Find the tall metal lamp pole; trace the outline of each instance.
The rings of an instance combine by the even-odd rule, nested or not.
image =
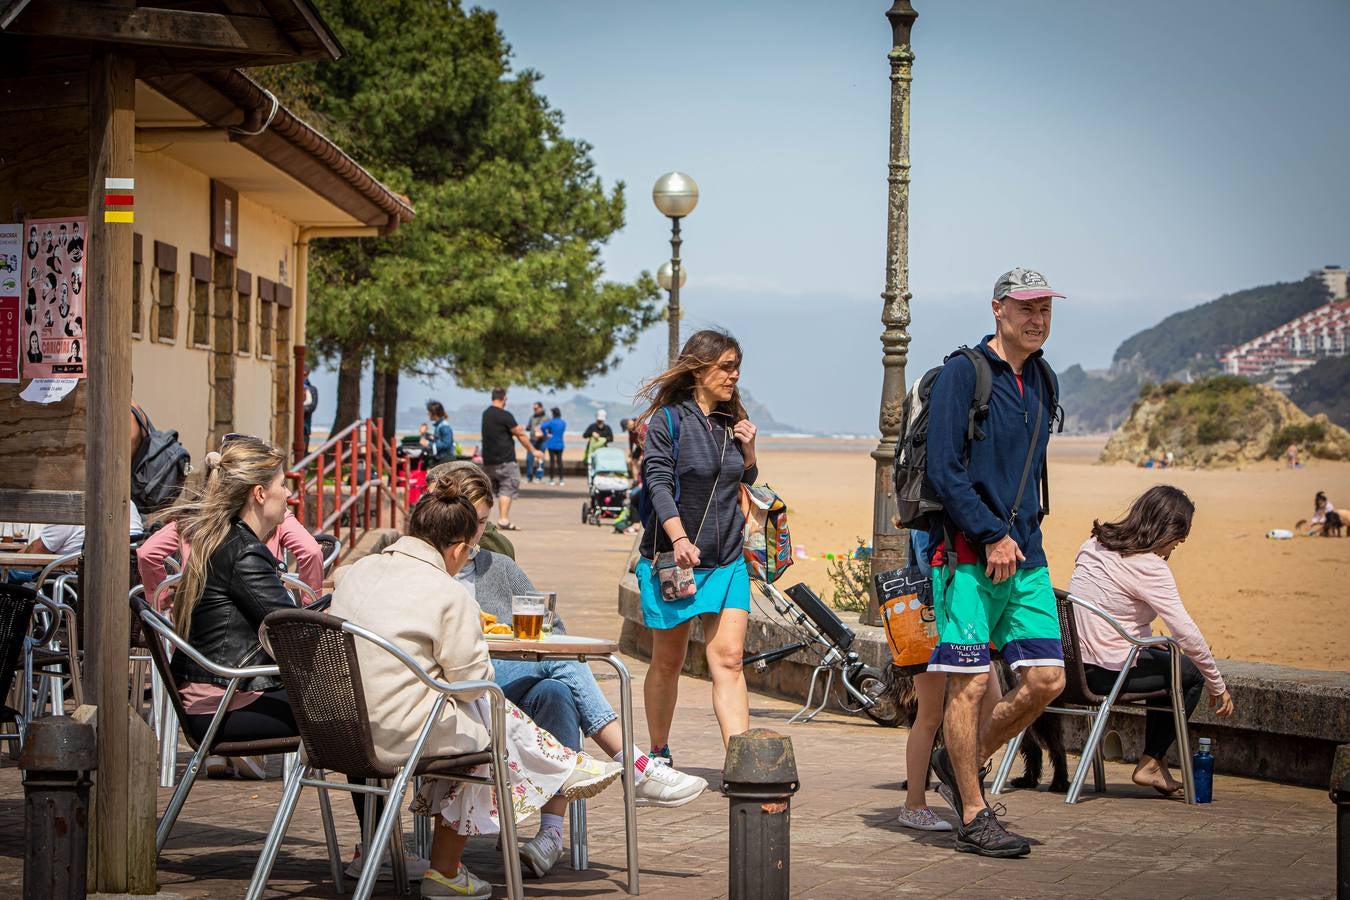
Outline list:
[[[892,479],[892,466],[901,423],[901,412],[905,391],[905,367],[910,336],[907,330],[911,320],[908,262],[908,241],[910,94],[914,58],[909,39],[917,14],[909,0],[896,0],[886,13],[892,32],[892,48],[888,55],[891,73],[886,270],[882,317],[883,373],[880,412],[880,442],[871,455],[876,462],[871,567],[872,574],[905,566],[908,556],[907,532],[892,524],[896,509]],[[877,598],[869,580],[870,601],[862,622],[881,625]]]
[[[653,202],[659,211],[670,219],[672,224],[671,248],[672,256],[669,263],[668,280],[661,280],[661,286],[669,291],[668,312],[668,363],[673,366],[680,351],[680,317],[679,290],[687,279],[681,268],[679,249],[682,242],[680,235],[680,220],[692,212],[696,206],[699,198],[698,186],[690,176],[680,172],[670,172],[657,179],[652,191]]]

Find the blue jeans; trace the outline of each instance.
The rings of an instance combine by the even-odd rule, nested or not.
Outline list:
[[[514,660],[494,660],[495,681],[502,687],[507,697],[572,750],[580,748],[576,736],[580,732],[589,738],[618,717],[602,693],[588,665],[578,661],[548,661],[537,663]],[[532,702],[546,717],[567,715],[558,728],[571,728],[566,732],[554,730],[526,704]],[[565,713],[559,713],[552,707],[566,707]],[[557,684],[566,690],[564,694],[556,689]]]

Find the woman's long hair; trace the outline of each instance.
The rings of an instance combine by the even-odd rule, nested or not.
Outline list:
[[[192,548],[185,562],[182,581],[174,592],[173,616],[176,631],[186,639],[189,635],[193,611],[203,592],[210,560],[227,535],[234,519],[245,507],[253,488],[270,484],[285,464],[286,456],[281,449],[256,437],[239,437],[228,442],[219,454],[208,454],[206,484],[199,496],[185,500],[176,507],[171,517],[178,522],[181,541]]]
[[[696,332],[688,338],[675,362],[671,367],[642,384],[637,395],[638,400],[647,402],[648,406],[637,419],[645,422],[661,407],[677,404],[692,394],[697,373],[717,364],[721,356],[729,350],[734,350],[738,365],[742,358],[742,350],[738,341],[726,331],[718,329],[705,329]],[[730,414],[735,422],[748,418],[737,387],[728,402],[718,404],[717,410]]]
[[[1189,534],[1195,507],[1193,502],[1184,491],[1172,485],[1157,485],[1147,490],[1134,501],[1126,515],[1118,521],[1104,523],[1094,520],[1091,534],[1101,546],[1127,556],[1147,552],[1154,552],[1174,541],[1184,540]]]
[[[434,481],[428,481],[427,489],[414,507],[408,521],[407,535],[424,541],[440,552],[457,543],[469,543],[477,532],[478,514],[468,492],[461,487],[457,478],[438,473]]]

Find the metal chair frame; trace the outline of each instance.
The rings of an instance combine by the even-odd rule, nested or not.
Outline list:
[[[276,665],[256,665],[240,667],[223,666],[208,659],[176,633],[168,620],[148,606],[139,611],[142,622],[152,633],[151,639],[160,639],[175,651],[183,654],[216,677],[230,679],[220,703],[194,753],[161,818],[156,831],[156,851],[161,852],[167,840],[206,758],[214,750],[215,739],[241,681],[246,679],[280,675]],[[321,795],[320,803],[326,829],[332,830],[331,812],[326,795]],[[165,733],[172,736],[176,749],[176,733],[166,727]],[[171,675],[162,671],[167,689]],[[295,746],[287,749],[292,752],[300,743],[296,737]]]
[[[286,779],[282,798],[247,892],[246,900],[260,899],[304,786],[318,788],[322,799],[328,790],[343,790],[367,795],[367,822],[372,812],[372,796],[385,797],[385,810],[364,850],[366,860],[380,860],[400,816],[400,806],[441,710],[450,698],[474,699],[486,693],[491,707],[490,736],[491,776],[485,777],[468,774],[439,774],[435,777],[495,787],[498,797],[510,797],[511,788],[507,766],[505,729],[506,703],[502,689],[492,681],[477,680],[448,683],[429,675],[408,653],[381,636],[346,620],[329,616],[333,626],[373,644],[401,661],[421,682],[438,694],[410,753],[388,787],[326,780],[321,771],[302,761]],[[509,804],[499,803],[502,852],[505,864],[508,898],[519,900],[523,897],[522,882],[514,817]],[[331,871],[339,894],[346,891],[335,834],[328,821],[326,829]],[[355,900],[368,900],[374,888],[380,865],[364,865],[354,893]],[[406,885],[405,863],[401,845],[390,852],[395,878],[401,889]],[[259,634],[264,647],[270,651],[268,623],[265,619]]]
[[[1104,767],[1100,754],[1100,747],[1110,715],[1141,650],[1150,647],[1164,647],[1169,651],[1171,666],[1171,687],[1169,691],[1177,736],[1177,747],[1186,803],[1195,804],[1195,793],[1184,695],[1181,689],[1181,661],[1184,653],[1178,642],[1169,636],[1136,637],[1127,632],[1120,622],[1092,603],[1067,592],[1057,592],[1061,602],[1070,604],[1069,615],[1073,616],[1073,607],[1079,608],[1106,621],[1131,646],[1123,667],[1111,690],[1098,705],[1090,707],[1047,706],[1045,711],[1057,714],[1088,717],[1093,720],[1065,801],[1069,805],[1078,801],[1087,773],[1086,761],[1092,760],[1097,792],[1104,792]],[[991,794],[999,794],[1004,788],[1021,742],[1025,735],[1025,730],[1010,739],[990,790]],[[1076,653],[1077,665],[1081,669],[1081,656]],[[1138,708],[1133,702],[1122,707]]]

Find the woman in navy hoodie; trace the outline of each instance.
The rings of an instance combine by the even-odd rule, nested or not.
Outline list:
[[[749,580],[742,554],[744,517],[739,506],[740,484],[756,481],[755,427],[748,419],[738,391],[742,351],[736,339],[721,330],[702,330],[689,337],[674,365],[645,384],[640,395],[650,404],[640,418],[647,424],[643,482],[651,508],[645,524],[636,573],[641,593],[644,621],[653,634],[651,665],[643,689],[653,756],[671,757],[668,741],[692,620],[701,617],[713,690],[713,704],[724,741],[748,729],[748,695],[741,664],[749,612]],[[689,597],[670,585],[672,570],[691,570],[696,589]]]

